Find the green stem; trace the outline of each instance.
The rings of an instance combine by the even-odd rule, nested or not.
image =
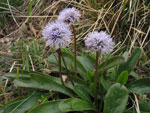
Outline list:
[[[58,54],[59,66],[59,76],[61,80],[63,87],[64,85],[64,83],[61,72],[61,49],[60,48],[57,50]]]
[[[95,102],[95,106],[97,106],[97,74],[98,66],[99,52],[96,52],[96,62],[95,66],[94,79],[94,83],[95,91],[94,89],[95,93],[94,102]]]

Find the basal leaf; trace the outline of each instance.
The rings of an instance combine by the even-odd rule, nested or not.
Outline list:
[[[150,93],[150,78],[142,78],[144,79],[139,79],[135,81],[131,82],[127,85],[127,87],[130,91],[130,92],[139,94]]]
[[[14,80],[15,85],[21,87],[32,88],[44,90],[51,90],[55,91],[60,92],[69,96],[73,96],[72,92],[68,89],[62,85],[58,83],[51,79],[51,77],[45,76],[38,74],[31,73],[31,75],[30,73],[31,78],[32,79],[28,80],[15,79],[15,82]]]
[[[120,64],[124,62],[124,58],[121,56],[115,56],[107,60],[101,64],[99,65],[98,70],[98,74],[99,74],[103,71],[105,71],[111,68]]]
[[[80,85],[76,85],[74,89],[74,92],[80,97],[84,100],[85,100],[92,103],[89,95],[87,91],[84,87]]]
[[[123,71],[119,76],[117,82],[118,82],[123,85],[125,85],[127,83],[128,79],[128,71]]]
[[[17,78],[17,76],[17,72],[9,72],[11,73],[7,73],[3,75],[3,78],[9,78],[13,79]],[[29,73],[30,72],[25,71],[21,71],[20,70],[19,75],[18,77],[21,78],[30,78]]]
[[[75,111],[80,111],[91,110],[95,110],[94,106],[92,106],[94,105],[89,103],[89,102],[82,100],[78,98],[69,98],[71,99],[67,99],[61,102],[59,106],[59,109],[64,112]]]
[[[133,71],[130,73],[131,76],[137,79],[141,79],[142,77],[138,74]]]
[[[129,74],[130,74],[130,73],[134,68],[136,64],[142,53],[140,48],[135,48],[131,55],[131,56],[127,61],[127,62],[121,64],[118,69],[117,76],[121,75],[120,74],[120,73],[126,70],[127,70]],[[118,78],[119,77],[117,77],[117,78]]]
[[[19,101],[19,99],[15,101],[13,101],[5,106],[2,113],[23,113],[29,109],[36,105],[38,105],[38,100],[40,99],[41,95],[42,94],[34,93],[33,94],[24,99],[20,99]]]
[[[55,100],[57,101],[53,101],[47,102],[43,104],[37,106],[30,110],[28,113],[67,113],[65,112],[60,111],[59,106],[59,105],[62,100]]]
[[[123,113],[125,109],[127,103],[128,97],[128,91],[126,87],[125,86],[121,86],[121,84],[117,83],[113,85],[109,88],[109,89],[106,95],[106,99],[104,103],[104,108],[103,113]]]

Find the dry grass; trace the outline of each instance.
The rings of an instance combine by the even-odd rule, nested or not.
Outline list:
[[[105,30],[113,36],[116,43],[116,48],[113,54],[122,54],[125,50],[129,50],[130,53],[134,47],[140,46],[143,51],[143,53],[145,60],[142,64],[149,64],[148,58],[150,57],[149,54],[149,33],[150,29],[149,25],[150,21],[149,19],[150,15],[150,6],[145,4],[146,0],[116,0],[118,1],[109,0],[107,3],[103,1],[97,2],[97,6],[93,5],[95,3],[88,3],[92,0],[36,0],[29,15],[29,6],[32,2],[30,0],[26,0],[21,6],[16,8],[13,6],[11,6],[7,0],[7,4],[5,4],[8,8],[0,7],[2,9],[4,9],[4,13],[8,13],[8,16],[13,18],[13,23],[6,25],[11,29],[8,35],[2,29],[3,36],[0,40],[1,40],[1,44],[5,45],[6,43],[11,45],[11,43],[34,36],[37,41],[41,36],[41,30],[47,23],[56,19],[59,11],[66,7],[71,7],[73,6],[79,9],[82,15],[80,22],[76,23],[76,28],[78,32],[77,39],[78,37],[78,44],[82,44],[84,39],[88,32],[95,30]]]

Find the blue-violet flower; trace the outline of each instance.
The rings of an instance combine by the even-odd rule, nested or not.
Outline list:
[[[91,32],[90,32],[87,37],[85,41],[85,45],[94,53],[98,51],[102,52],[101,53],[101,55],[105,53],[109,53],[113,51],[114,45],[115,44],[112,39],[111,36],[104,31],[99,31],[101,32],[95,31]]]
[[[52,22],[46,25],[47,26],[43,29],[42,34],[44,37],[45,38],[47,39],[46,44],[46,46],[49,46],[55,48],[56,50],[60,48],[68,46],[68,45],[71,41],[71,35],[72,35],[70,30],[67,24],[63,22],[55,21],[57,22]]]
[[[81,16],[79,12],[76,8],[72,7],[73,8],[66,8],[59,13],[58,17],[58,21],[61,21],[66,22],[70,24],[72,24],[76,21],[78,21],[80,16]]]

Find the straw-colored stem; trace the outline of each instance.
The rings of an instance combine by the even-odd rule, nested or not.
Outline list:
[[[8,101],[6,93],[4,88],[0,85],[2,91],[5,99],[5,103],[9,102]]]

